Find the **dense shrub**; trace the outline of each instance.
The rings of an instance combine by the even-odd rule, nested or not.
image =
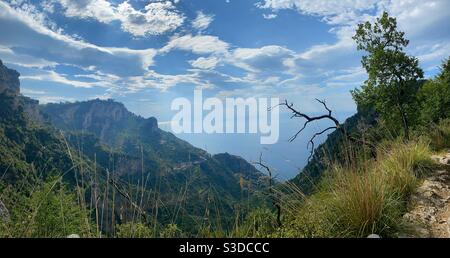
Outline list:
[[[0,236],[5,237],[65,237],[71,234],[77,234],[84,237],[89,237],[95,235],[91,233],[92,223],[86,210],[78,204],[75,194],[69,192],[59,179],[51,178],[45,182],[37,185],[29,192],[23,192],[9,188],[5,188],[2,192],[2,198],[5,204],[9,209],[10,216],[9,220],[0,222]]]

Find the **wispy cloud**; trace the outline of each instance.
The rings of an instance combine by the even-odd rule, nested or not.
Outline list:
[[[0,26],[0,35],[8,35],[8,37],[0,37],[0,44],[5,48],[14,49],[14,54],[20,55],[24,53],[35,58],[44,59],[50,62],[60,64],[70,64],[82,67],[88,67],[92,66],[97,67],[101,72],[117,74],[121,76],[129,74],[141,74],[145,71],[147,67],[153,63],[153,57],[156,53],[155,49],[136,50],[125,48],[114,48],[102,47],[76,39],[59,31],[55,31],[38,22],[27,12],[21,9],[15,9],[11,7],[6,3],[0,2],[0,23],[6,26]]]
[[[205,69],[211,69],[215,68],[219,61],[219,58],[213,56],[211,57],[199,57],[198,59],[190,61],[190,63],[194,68]]]
[[[46,81],[49,81],[73,86],[79,88],[103,87],[106,87],[107,82],[101,81],[103,82],[97,81],[99,82],[87,82],[75,80],[68,79],[65,75],[60,74],[54,71],[49,71],[47,72],[43,72],[39,74],[22,76],[21,77],[22,80]]]
[[[192,22],[192,27],[198,30],[198,31],[202,31],[208,28],[211,23],[212,23],[214,19],[214,15],[209,15],[205,14],[201,11],[199,11],[197,12],[197,16]]]
[[[39,101],[40,104],[57,103],[64,102],[73,102],[77,100],[77,99],[69,97],[61,96],[38,96],[34,97]]]
[[[265,19],[269,19],[267,20],[273,19],[277,17],[277,14],[272,13],[270,14],[263,14],[263,18]]]
[[[202,35],[193,36],[189,34],[178,37],[173,37],[161,50],[160,48],[160,53],[170,52],[173,49],[177,49],[181,50],[190,51],[197,54],[209,54],[214,53],[219,54],[226,53],[229,47],[228,43],[221,40],[216,36]]]

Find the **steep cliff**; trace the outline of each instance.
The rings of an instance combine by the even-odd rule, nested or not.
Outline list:
[[[3,65],[2,61],[0,59],[0,94],[6,93],[12,95],[17,95],[20,93],[20,89],[19,74],[17,71],[10,69]]]

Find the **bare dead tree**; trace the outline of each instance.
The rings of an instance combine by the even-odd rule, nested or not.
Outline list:
[[[329,120],[333,122],[335,126],[331,126],[321,131],[316,133],[309,139],[308,143],[307,148],[310,148],[310,154],[308,158],[308,162],[312,158],[314,151],[315,145],[315,141],[314,143],[315,138],[321,135],[330,130],[340,130],[344,132],[338,120],[332,115],[332,111],[326,104],[325,100],[316,99],[317,102],[321,103],[327,112],[327,113],[322,115],[316,116],[310,116],[298,110],[293,107],[293,103],[290,103],[286,100],[278,105],[280,106],[284,106],[292,112],[291,119],[296,118],[302,118],[306,120],[303,125],[293,136],[289,138],[289,142],[294,141],[301,132],[306,128],[309,123],[320,120]]]
[[[271,169],[266,165],[263,162],[262,157],[262,153],[260,153],[259,161],[253,163],[257,165],[258,165],[265,170],[266,170],[269,176],[269,191],[272,201],[272,205],[276,208],[277,212],[277,223],[279,227],[282,225],[281,220],[281,207],[277,201],[274,195],[273,186],[273,177]]]

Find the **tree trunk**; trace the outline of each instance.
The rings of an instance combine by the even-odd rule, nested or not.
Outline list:
[[[398,103],[398,107],[401,115],[402,121],[402,125],[404,130],[405,136],[406,139],[409,140],[409,125],[406,112],[404,110],[403,105],[402,103]]]
[[[397,101],[399,109],[400,114],[402,118],[403,127],[406,139],[409,140],[409,125],[406,112],[405,111],[403,105],[402,97],[401,95],[402,91],[401,90],[402,86],[404,87],[405,82],[399,75],[399,85],[397,88]]]

